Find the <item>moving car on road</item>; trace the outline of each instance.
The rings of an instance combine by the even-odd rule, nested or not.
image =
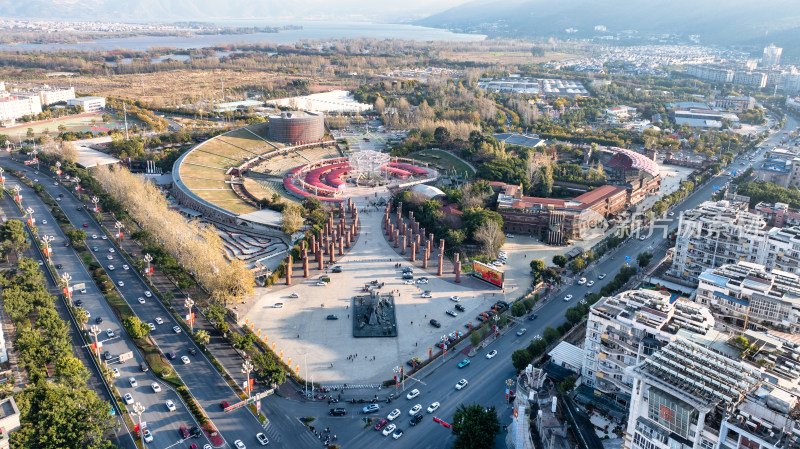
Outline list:
[[[414,416],[416,416],[422,409],[422,405],[420,404],[415,404],[409,411],[409,415]]]
[[[459,380],[455,386],[456,391],[457,390],[460,390],[467,386],[468,382],[466,379],[461,379],[460,382]]]
[[[463,368],[469,365],[472,362],[468,359],[465,359],[458,363],[458,368]]]
[[[432,413],[438,409],[440,405],[440,403],[438,402],[433,402],[427,409],[427,413]]]
[[[419,396],[420,395],[420,391],[417,389],[413,389],[406,396],[408,400],[411,400]]]
[[[497,350],[493,350],[488,353],[487,353],[486,357],[487,359],[491,359],[495,357],[497,355],[498,351]]]

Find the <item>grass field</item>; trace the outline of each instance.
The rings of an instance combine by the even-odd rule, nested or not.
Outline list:
[[[221,189],[228,188],[228,184],[221,180],[198,179],[194,178],[189,178],[183,177],[182,180],[186,186],[190,189]]]
[[[466,174],[470,178],[475,174],[475,170],[465,163],[458,159],[448,152],[443,150],[425,150],[409,155],[407,157],[432,164],[440,171],[449,171],[454,170],[461,174]]]
[[[53,136],[59,135],[58,127],[63,124],[66,128],[66,131],[79,132],[92,131],[93,133],[106,132],[113,130],[124,130],[124,122],[113,119],[106,123],[102,123],[102,113],[88,113],[75,116],[69,116],[42,122],[28,124],[24,123],[10,128],[0,128],[0,134],[8,135],[13,138],[26,137],[29,128],[32,128],[35,136],[41,136],[47,134]],[[128,118],[129,127],[139,122]],[[91,121],[95,121],[94,126]]]

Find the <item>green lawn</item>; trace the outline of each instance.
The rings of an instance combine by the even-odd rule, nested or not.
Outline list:
[[[434,149],[432,150],[425,150],[408,155],[407,157],[432,164],[436,168],[441,171],[447,171],[455,169],[460,174],[466,173],[467,177],[473,177],[476,172],[472,168],[448,152],[443,150]]]

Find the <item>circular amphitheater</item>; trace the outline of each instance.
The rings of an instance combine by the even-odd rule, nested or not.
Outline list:
[[[269,123],[262,123],[234,130],[200,143],[181,156],[173,166],[173,197],[182,213],[190,217],[200,217],[213,223],[236,228],[263,232],[280,230],[280,213],[259,207],[259,201],[267,198],[272,203],[277,196],[289,201],[298,201],[309,196],[328,202],[341,202],[352,196],[368,194],[370,189],[409,185],[432,181],[439,175],[435,170],[414,160],[390,157],[386,154],[373,151],[362,151],[346,155],[333,140],[324,138],[292,145],[286,145],[270,138]]]

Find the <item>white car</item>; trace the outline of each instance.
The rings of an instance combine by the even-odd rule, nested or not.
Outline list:
[[[236,440],[234,443],[236,449],[246,449],[246,447],[244,443],[240,440]]]
[[[96,235],[92,235],[91,237],[92,239],[96,239],[99,237]]]
[[[146,291],[145,290],[144,295],[149,298],[149,297],[153,296],[152,295],[150,291]]]
[[[153,437],[151,433],[148,429],[145,429],[143,433],[144,441],[147,443],[149,443],[153,441]]]
[[[605,273],[601,273],[603,274],[598,275],[598,279],[600,280],[604,279],[607,275]]]
[[[47,224],[47,220],[42,220],[42,224],[45,225]]]
[[[176,333],[181,333],[181,328],[177,325],[173,327],[173,331]]]
[[[118,283],[117,283],[119,287],[124,287],[124,285],[125,285],[123,281],[118,281]]]
[[[455,295],[450,297],[450,300],[455,302],[459,302],[460,300],[459,296],[455,296]]]
[[[514,235],[512,234],[505,234],[505,237],[508,238],[514,238]]]
[[[393,439],[397,440],[398,439],[401,437],[402,437],[403,433],[402,429],[397,429],[392,435]]]
[[[79,291],[83,294],[86,294],[86,289],[84,288]]]
[[[111,253],[115,253],[115,252],[114,248],[109,248],[109,251],[107,252]]]
[[[670,217],[672,217],[676,214],[673,212],[669,212],[668,215]]]
[[[152,323],[148,323],[148,325],[151,331],[155,331],[156,329],[155,325]]]
[[[429,282],[430,281],[426,278],[420,278],[415,281],[419,284],[428,284]]]
[[[188,364],[190,363],[190,359],[187,356],[183,355],[185,356],[181,356],[181,360],[183,363],[184,364]]]
[[[173,401],[171,400],[167,400],[165,404],[166,404],[167,410],[171,412],[176,410],[176,407]]]
[[[409,414],[410,416],[414,416],[418,414],[422,409],[422,405],[420,404],[416,404],[409,410]]]
[[[388,414],[387,419],[388,421],[392,421],[398,417],[400,416],[401,412],[399,409],[394,409],[393,411]]]
[[[315,284],[318,286],[326,286],[327,284],[328,283],[323,281],[319,281]]]
[[[269,441],[266,435],[262,433],[258,433],[256,436],[257,439],[262,446],[265,446],[269,444]]]
[[[104,235],[100,238],[103,240],[107,240],[107,236]]]
[[[146,300],[142,297],[138,297],[137,299],[140,304],[145,304],[146,302]]]
[[[587,279],[586,278],[582,278],[576,283],[579,285],[584,285],[587,281]]]
[[[133,403],[134,401],[132,396],[130,393],[126,393],[123,398],[124,398],[124,402],[129,405]]]
[[[123,270],[129,270],[129,266],[127,265],[123,265]]]
[[[596,283],[593,281],[588,281],[586,285],[587,287],[591,287]]]
[[[407,395],[407,399],[410,400],[411,400],[419,396],[420,395],[420,391],[417,389],[412,389]]]
[[[456,390],[460,390],[467,386],[468,382],[466,379],[461,379],[455,386]]]
[[[437,410],[440,406],[440,403],[438,402],[433,402],[427,409],[427,413],[432,413]]]
[[[112,375],[115,379],[116,378],[120,377],[120,373],[118,369],[114,368],[110,371],[112,371]]]
[[[398,427],[394,424],[390,424],[384,428],[382,432],[383,436],[387,436],[394,432],[394,430]]]
[[[641,241],[647,240],[646,239],[646,237],[644,236],[642,236],[638,239]]]
[[[109,329],[106,332],[107,336],[110,338],[116,337],[115,336],[115,334],[113,330]]]
[[[411,279],[404,281],[404,284],[407,285],[414,285],[415,283],[415,281]]]
[[[159,384],[155,382],[154,381],[151,385],[151,389],[152,388],[154,392],[159,393],[157,392],[161,392],[161,388]]]
[[[487,359],[491,359],[495,357],[497,355],[498,351],[497,350],[493,350],[488,353],[487,353],[486,357]]]
[[[573,296],[574,295],[569,294],[564,297],[564,301],[567,302],[571,300]]]
[[[109,254],[109,255],[106,256],[107,260],[113,260],[113,256]]]
[[[430,298],[432,297],[431,293],[426,291],[427,292],[423,292],[421,295],[422,298]]]
[[[108,267],[107,267],[109,271],[114,271],[115,269],[114,265],[108,265]]]
[[[159,324],[163,324],[163,320],[159,317],[156,317],[155,319],[155,323],[161,325]]]
[[[134,388],[138,386],[136,379],[134,377],[130,377],[129,376],[128,381],[130,385],[130,386]]]

